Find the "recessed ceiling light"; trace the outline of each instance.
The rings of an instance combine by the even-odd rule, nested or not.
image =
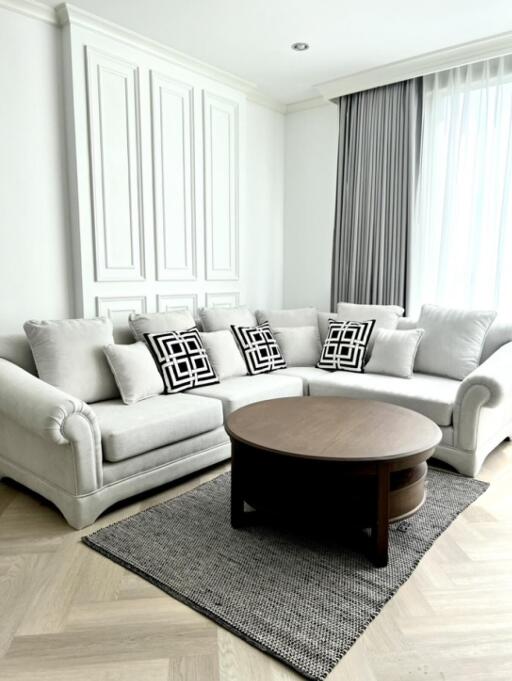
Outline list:
[[[291,45],[291,49],[301,52],[301,51],[305,51],[309,49],[309,44],[305,42],[296,42]]]

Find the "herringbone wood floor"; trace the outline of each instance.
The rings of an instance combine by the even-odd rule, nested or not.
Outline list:
[[[0,680],[5,681],[296,681],[299,676],[142,580],[79,543],[80,536],[92,530],[73,531],[50,505],[5,480],[0,483]],[[500,446],[488,459],[480,477],[492,482],[489,491],[459,517],[430,550],[413,575],[361,637],[330,676],[328,681],[512,681],[512,444]],[[224,471],[224,465],[166,490],[111,511],[95,524],[95,529],[178,494]]]

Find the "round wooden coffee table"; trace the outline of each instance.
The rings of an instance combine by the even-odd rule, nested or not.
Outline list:
[[[355,525],[371,529],[371,558],[376,566],[386,566],[388,558],[388,536],[389,524],[414,514],[424,504],[427,461],[442,438],[440,428],[428,418],[411,410],[383,402],[335,397],[294,397],[263,401],[246,406],[232,413],[227,419],[226,428],[232,443],[231,521],[234,528],[245,523],[244,502],[258,510],[294,513],[308,516],[336,518],[338,525]]]

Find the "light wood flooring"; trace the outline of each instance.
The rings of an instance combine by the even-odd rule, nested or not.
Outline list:
[[[159,590],[78,542],[82,535],[191,488],[228,468],[221,466],[184,482],[111,511],[92,527],[80,532],[71,530],[57,512],[39,498],[8,482],[0,482],[0,680],[6,681],[299,681],[299,676]],[[512,681],[512,444],[502,445],[489,457],[479,478],[491,481],[490,490],[460,516],[430,550],[407,583],[387,605],[329,677],[329,681]]]

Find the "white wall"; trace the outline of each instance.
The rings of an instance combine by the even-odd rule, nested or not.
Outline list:
[[[247,274],[248,305],[253,308],[272,309],[283,307],[283,254],[284,186],[285,115],[248,101],[247,112],[247,149],[246,214],[248,236],[245,257],[245,270]]]
[[[61,318],[74,316],[74,305],[69,217],[62,80],[61,33],[56,26],[0,8],[0,41],[2,58],[0,62],[0,248],[0,333],[21,330],[22,323],[28,318]],[[276,111],[249,102],[247,108],[247,156],[246,219],[248,228],[241,255],[245,259],[248,276],[248,304],[255,308],[274,308],[283,306],[283,236],[284,116]]]
[[[0,253],[0,332],[20,331],[22,322],[30,318],[60,318],[72,315],[71,264],[66,183],[65,144],[60,67],[60,33],[56,27],[0,8]]]
[[[329,103],[320,107],[289,113],[286,118],[284,258],[284,307],[314,306],[322,310],[329,310],[332,243],[334,218],[338,129],[338,111],[336,105]]]

